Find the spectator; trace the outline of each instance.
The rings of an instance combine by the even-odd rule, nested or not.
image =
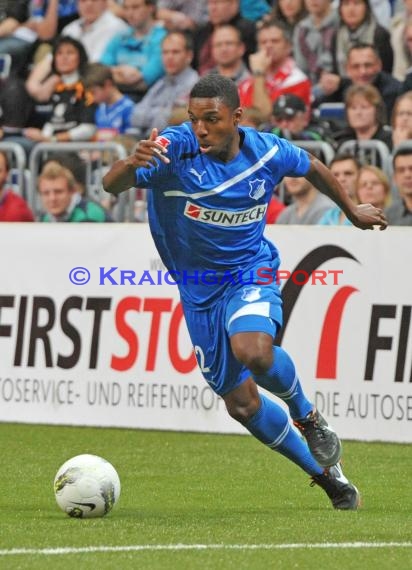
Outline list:
[[[267,20],[270,21],[278,21],[283,23],[292,37],[293,35],[294,29],[298,22],[299,22],[308,15],[304,4],[304,0],[279,0],[274,3],[272,10]]]
[[[206,0],[157,0],[157,18],[162,21],[167,29],[171,31],[183,30],[184,31],[191,30],[193,31],[196,27],[207,23],[208,19],[207,3]]]
[[[124,8],[127,21],[130,27],[128,31],[116,35],[109,43],[100,62],[111,67],[114,79],[121,91],[127,93],[137,100],[146,92],[148,88],[164,75],[161,52],[161,43],[167,32],[163,24],[155,22],[156,0],[124,0]]]
[[[7,182],[10,170],[8,158],[6,152],[0,150],[0,222],[34,222],[34,217],[32,212],[23,198],[16,194],[9,188],[7,186]]]
[[[356,157],[349,153],[337,153],[330,163],[329,168],[345,191],[352,200],[356,201],[356,185],[361,165],[361,164]]]
[[[14,30],[18,28],[19,24],[25,21],[29,15],[29,6],[30,0],[2,0],[0,6],[0,38],[8,37]]]
[[[390,183],[388,178],[384,172],[378,167],[370,165],[363,165],[360,170],[356,186],[356,195],[359,203],[368,203],[378,208],[384,209],[389,205],[391,194]]]
[[[34,100],[39,103],[45,103],[50,101],[55,90],[58,84],[67,82],[63,75],[67,75],[67,71],[63,68],[64,74],[60,68],[62,61],[56,61],[56,53],[57,55],[56,45],[60,45],[61,38],[67,37],[69,42],[71,37],[74,41],[75,50],[80,43],[82,53],[81,62],[81,67],[78,72],[84,73],[88,59],[86,48],[84,48],[83,42],[80,42],[71,36],[60,36],[56,41],[54,46],[53,53],[45,57],[34,66],[27,79],[25,86],[27,91]]]
[[[80,157],[78,153],[73,151],[71,152],[55,152],[47,153],[47,158],[42,165],[43,170],[49,162],[57,163],[70,171],[74,178],[75,182],[75,191],[82,195],[86,195],[88,190],[87,185],[87,178],[88,166],[83,158]]]
[[[332,41],[339,23],[338,14],[332,5],[331,0],[305,0],[305,6],[308,12],[308,16],[299,22],[295,27],[293,39],[293,52],[297,65],[309,78],[313,86],[315,99],[317,99],[321,88],[318,84],[322,73],[333,71]]]
[[[75,185],[74,189],[79,195],[93,199],[112,215],[116,209],[117,200],[112,196],[101,192],[101,182],[90,167],[90,163],[93,153],[88,156],[89,165],[86,161],[86,157],[81,157],[79,153],[72,151],[68,152],[48,152],[46,160],[43,162],[41,170],[48,168],[50,163],[63,167],[70,171],[74,179]]]
[[[102,141],[111,140],[120,134],[125,134],[127,130],[131,127],[131,117],[134,105],[133,101],[126,95],[122,94],[116,86],[110,68],[98,63],[92,63],[86,69],[83,79],[85,88],[91,92],[94,102],[98,105],[95,116],[95,122],[97,129],[97,140]]]
[[[389,224],[403,226],[412,226],[412,147],[400,148],[395,151],[393,158],[394,179],[400,199],[393,202],[394,203],[385,210]]]
[[[63,28],[61,35],[72,37],[83,43],[89,58],[90,62],[98,62],[101,58],[107,46],[113,37],[128,30],[127,24],[120,18],[114,15],[108,8],[107,0],[78,0],[78,8],[80,17]]]
[[[56,35],[60,35],[64,27],[79,16],[78,11],[77,12],[79,0],[58,0],[57,13],[57,19],[48,17],[48,11],[50,4],[54,4],[49,0],[31,0],[30,4],[31,4],[30,10],[32,19],[36,21],[39,28],[43,35],[46,34],[48,39],[52,40]]]
[[[214,30],[218,27],[224,24],[229,24],[235,26],[240,32],[246,48],[244,59],[247,63],[249,55],[255,51],[256,47],[256,23],[241,17],[239,0],[208,0],[208,22],[197,29],[194,38],[194,67],[202,76],[217,64],[212,57],[212,49],[211,40]]]
[[[369,0],[340,0],[339,7],[340,23],[333,41],[332,48],[334,56],[334,72],[340,76],[344,76],[346,72],[346,63],[348,51],[351,46],[361,41],[365,43],[374,45],[380,57],[382,64],[382,69],[388,73],[392,73],[393,63],[393,51],[390,44],[390,35],[388,31],[377,23],[370,6]]]
[[[404,75],[402,79],[403,83],[403,92],[406,92],[412,90],[412,16],[406,21],[404,29],[403,42],[405,59],[405,63],[407,66]]]
[[[385,143],[388,148],[388,153],[392,146],[392,137],[390,128],[385,126],[386,120],[386,114],[384,102],[378,90],[372,85],[353,85],[347,91],[345,98],[345,103],[348,126],[333,135],[335,140],[339,145],[348,140],[379,140]]]
[[[399,97],[398,98],[393,109],[391,122],[392,126],[392,144],[393,148],[405,141],[412,139],[412,91],[408,91]]]
[[[282,211],[276,221],[277,224],[287,224],[310,225],[317,224],[324,213],[333,206],[333,202],[329,198],[322,194],[309,182],[305,178],[299,177],[300,178],[285,177],[284,182],[285,188],[294,201]]]
[[[357,179],[360,171],[361,165],[357,159],[348,153],[336,154],[330,163],[329,168],[348,195],[355,203],[358,203],[356,192]],[[317,223],[320,225],[338,225],[351,226],[352,224],[341,209],[334,205],[331,209],[327,210]]]
[[[271,124],[265,129],[282,138],[286,138],[290,140],[312,140],[319,141],[324,140],[324,134],[318,129],[309,125],[310,111],[306,106],[303,99],[293,94],[288,94],[279,96],[273,105],[271,120]]]
[[[10,142],[20,142],[23,130],[27,126],[33,107],[33,103],[25,89],[23,79],[13,76],[0,81],[0,139]]]
[[[264,130],[265,126],[265,118],[262,114],[260,110],[253,107],[247,107],[243,109],[243,112],[239,122],[240,125],[247,126],[254,128],[257,130]]]
[[[253,106],[261,111],[265,118],[269,118],[272,111],[272,105],[280,95],[291,93],[302,98],[306,105],[310,106],[311,96],[311,87],[309,79],[297,66],[291,55],[292,43],[289,35],[283,24],[275,22],[265,22],[257,32],[258,51],[250,56],[249,63],[253,75],[239,86],[239,91],[242,107]]]
[[[16,72],[22,69],[26,62],[32,47],[31,42],[26,41],[14,35],[18,29],[29,17],[29,6],[30,0],[5,0],[1,3],[0,18],[0,53],[7,53],[11,55],[12,59],[12,67]]]
[[[52,66],[54,89],[51,100],[53,107],[51,117],[42,129],[32,128],[25,129],[24,134],[29,141],[38,142],[47,142],[85,141],[91,140],[95,133],[96,127],[94,123],[95,107],[90,93],[85,90],[81,78],[87,63],[87,55],[83,44],[70,37],[60,37],[56,42],[53,54],[53,62]]]
[[[50,42],[61,32],[63,27],[77,17],[77,0],[29,0],[25,3],[24,0],[18,0],[13,3],[17,6],[28,5],[28,10],[27,19],[15,28],[10,36],[4,42],[0,41],[0,52],[3,51],[13,54],[14,63],[13,68],[22,75],[26,76],[26,68],[32,57],[39,58],[44,54],[44,50],[39,49],[42,45],[47,47],[47,51],[50,51]],[[40,45],[39,42],[49,42]]]
[[[392,113],[393,106],[397,97],[402,93],[402,84],[390,75],[382,70],[382,64],[379,55],[374,46],[362,43],[358,43],[349,48],[346,69],[347,78],[342,78],[334,74],[326,74],[322,76],[321,81],[323,93],[322,100],[326,102],[343,101],[347,90],[352,84],[357,85],[372,85],[377,88],[383,99],[385,104],[388,118]]]
[[[412,66],[412,0],[403,0],[403,10],[394,16],[391,26],[391,44],[393,51],[394,57],[393,76],[400,81],[404,80],[408,69]]]
[[[230,78],[238,85],[251,75],[243,59],[245,51],[245,46],[242,40],[240,31],[235,27],[231,25],[221,25],[213,33],[211,41],[212,49],[212,56],[217,65],[210,70],[211,73],[216,73]]]
[[[135,135],[140,138],[146,136],[155,127],[160,130],[168,125],[170,117],[176,108],[184,109],[186,119],[187,119],[186,108],[190,91],[198,79],[198,73],[190,66],[193,56],[193,44],[191,35],[183,32],[171,32],[164,39],[162,43],[162,57],[163,65],[166,71],[166,75],[154,84],[140,102],[135,105],[132,115],[132,124],[135,129]]]
[[[112,221],[109,215],[103,207],[93,201],[81,196],[76,190],[76,183],[71,171],[56,162],[52,161],[47,164],[39,175],[38,184],[38,189],[44,212],[40,217],[40,222],[107,222]]]

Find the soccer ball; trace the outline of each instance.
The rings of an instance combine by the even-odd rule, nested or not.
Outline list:
[[[59,469],[54,480],[54,490],[57,503],[62,511],[75,518],[91,518],[104,516],[112,509],[119,499],[121,486],[119,477],[114,467],[107,461],[99,456],[88,454],[83,454],[74,457],[65,462]]]

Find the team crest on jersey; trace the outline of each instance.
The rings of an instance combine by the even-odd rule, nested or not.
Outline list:
[[[241,299],[247,302],[252,302],[256,301],[260,299],[260,294],[261,288],[259,287],[252,286],[248,287],[244,287],[242,294]]]
[[[262,197],[265,193],[265,180],[259,179],[256,179],[249,181],[250,190],[249,195],[251,198],[257,200]]]
[[[245,210],[219,210],[202,207],[187,201],[184,210],[184,216],[200,222],[217,226],[223,226],[227,227],[234,226],[240,226],[245,225],[263,220],[265,216],[267,208],[267,204],[257,205],[252,208]]]

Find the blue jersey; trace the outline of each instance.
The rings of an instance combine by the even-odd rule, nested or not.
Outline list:
[[[58,17],[61,18],[72,16],[77,16],[77,0],[59,0],[58,5]],[[48,0],[32,0],[30,5],[31,17],[34,18],[41,17],[42,19],[45,15],[48,7]]]
[[[104,103],[99,104],[95,114],[95,123],[98,129],[109,129],[114,131],[118,134],[124,134],[127,129],[131,127],[131,116],[134,106],[134,102],[126,95],[111,105],[108,105]]]
[[[311,163],[305,151],[270,133],[262,133],[250,128],[240,128],[241,144],[239,153],[227,163],[200,151],[198,142],[189,122],[179,126],[167,128],[161,135],[166,141],[170,165],[160,162],[156,168],[141,168],[137,170],[137,186],[154,189],[149,195],[149,220],[152,234],[157,248],[166,267],[177,274],[177,281],[182,299],[187,306],[207,306],[225,294],[226,289],[234,285],[237,278],[243,285],[249,274],[259,268],[278,268],[279,262],[277,250],[264,236],[266,210],[274,189],[284,176],[305,176],[308,172]]]

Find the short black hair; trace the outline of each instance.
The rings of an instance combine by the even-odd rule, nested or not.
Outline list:
[[[280,20],[276,19],[271,19],[263,22],[258,28],[256,34],[258,38],[261,31],[274,27],[278,29],[282,32],[283,39],[292,45],[293,38],[290,30],[286,23]]]
[[[165,40],[172,36],[177,35],[183,38],[185,45],[185,49],[188,51],[193,51],[194,49],[194,42],[193,35],[190,31],[186,30],[172,30],[167,33],[167,34],[162,40],[162,47],[165,41]]]
[[[218,74],[210,74],[202,77],[193,87],[190,93],[190,98],[218,98],[228,107],[234,110],[240,106],[240,100],[237,86],[235,82],[231,79]]]
[[[398,156],[408,156],[412,155],[412,144],[408,145],[403,146],[403,145],[394,152],[392,161],[394,166],[395,165],[395,161]]]
[[[377,58],[381,60],[381,58],[380,54],[377,49],[374,45],[369,43],[358,41],[357,41],[350,46],[347,53],[347,58],[348,58],[351,52],[360,50],[369,49],[373,51]]]

